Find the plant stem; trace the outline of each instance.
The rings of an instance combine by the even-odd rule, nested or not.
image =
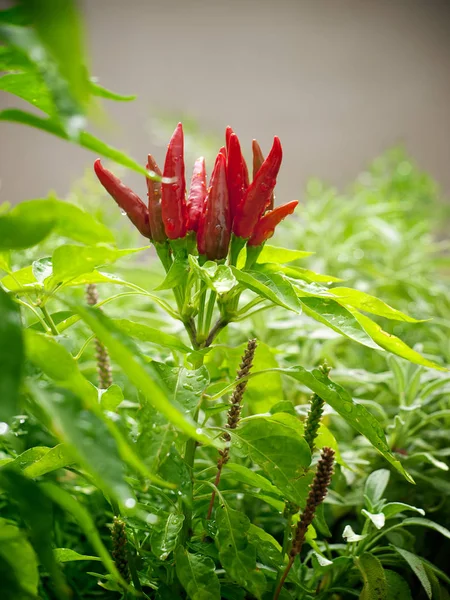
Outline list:
[[[230,320],[224,319],[222,317],[218,319],[213,327],[210,331],[203,345],[203,347],[209,347],[221,330],[227,326]]]
[[[45,305],[41,305],[40,308],[43,314],[45,321],[53,334],[54,335],[58,336],[59,334],[58,330],[52,318]]]
[[[208,332],[210,328],[213,314],[216,300],[217,296],[217,293],[211,289],[207,306],[205,321],[204,326],[204,332]]]

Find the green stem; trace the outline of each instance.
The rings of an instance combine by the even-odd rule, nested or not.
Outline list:
[[[207,290],[206,286],[203,281],[200,282],[201,290],[199,302],[198,322],[198,333],[201,340],[204,335],[204,315]]]
[[[217,293],[212,290],[211,289],[207,307],[205,321],[204,326],[204,330],[205,334],[209,331],[211,324],[213,314],[216,300],[217,296]]]
[[[54,335],[58,336],[59,334],[58,330],[52,318],[45,305],[41,305],[40,308],[43,314],[45,320],[50,329],[53,334]]]
[[[17,303],[22,305],[31,310],[38,319],[41,324],[42,325],[45,332],[49,332],[50,330],[45,321],[41,316],[34,306],[25,302],[19,298],[15,298]]]

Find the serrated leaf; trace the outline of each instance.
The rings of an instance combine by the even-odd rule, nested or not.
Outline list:
[[[269,300],[275,304],[293,311],[297,313],[301,313],[301,304],[290,282],[281,273],[273,273],[267,274],[260,271],[241,271],[232,266],[231,268],[233,273],[238,282],[261,297]]]
[[[215,565],[213,559],[197,554],[192,554],[180,546],[175,553],[175,562],[177,577],[191,600],[221,600],[220,587],[219,579],[215,573]]]
[[[19,307],[9,296],[4,290],[0,288],[0,399],[0,421],[7,421],[18,412],[19,391],[23,371],[24,353],[21,320]]]
[[[344,336],[370,348],[377,349],[381,349],[370,337],[359,323],[353,314],[334,300],[325,298],[303,297],[300,300],[304,313]]]
[[[181,409],[183,413],[194,417],[200,404],[202,396],[209,384],[209,374],[207,369],[204,365],[198,369],[187,369],[183,367],[173,367],[160,363],[155,363],[155,367],[160,375],[163,382],[171,394],[173,404]]]
[[[229,508],[226,504],[221,504],[216,511],[217,535],[215,539],[222,565],[231,579],[241,585],[253,594],[256,598],[260,599],[265,589],[266,584],[264,574],[256,570],[256,548],[249,542],[248,535],[250,522],[247,516],[240,512]]]
[[[388,590],[388,586],[382,565],[378,558],[372,554],[366,552],[354,560],[361,573],[364,583],[363,589],[360,596],[360,600],[389,600]]]
[[[236,445],[257,464],[262,468],[265,473],[289,500],[295,504],[304,505],[305,500],[311,479],[307,475],[311,460],[311,454],[308,445],[302,436],[302,428],[297,418],[287,413],[277,413],[271,416],[259,416],[248,418],[242,421],[238,429],[230,431],[232,438],[232,448]]]
[[[172,551],[176,548],[179,534],[182,529],[185,515],[173,513],[169,513],[164,521],[162,518],[158,523],[158,526],[153,526],[150,540],[152,553],[160,560],[165,560]]]
[[[418,578],[429,599],[431,600],[432,596],[432,589],[431,584],[422,561],[419,557],[412,553],[402,548],[396,546],[392,546],[396,551],[407,563]]]

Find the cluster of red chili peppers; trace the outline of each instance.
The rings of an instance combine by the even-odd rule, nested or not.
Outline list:
[[[204,157],[195,162],[189,193],[186,198],[183,128],[179,122],[168,145],[163,172],[159,168],[152,156],[148,156],[147,169],[161,177],[163,181],[155,181],[147,178],[148,207],[136,194],[109,171],[103,167],[99,159],[94,162],[95,173],[103,186],[142,234],[158,245],[195,235],[199,254],[209,260],[223,260],[228,256],[231,238],[238,252],[246,244],[250,247],[260,248],[273,234],[276,226],[287,216],[293,212],[299,202],[293,201],[274,208],[274,190],[282,159],[282,148],[279,138],[275,137],[271,150],[265,160],[257,140],[253,140],[253,181],[249,182],[248,168],[242,154],[239,139],[229,126],[226,130],[226,145],[219,150],[209,182],[207,187]]]

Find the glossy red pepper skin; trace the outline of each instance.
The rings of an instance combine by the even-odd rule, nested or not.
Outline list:
[[[252,142],[253,160],[253,179],[255,179],[257,173],[264,161],[264,156],[261,149],[259,144],[255,138]],[[266,210],[273,210],[275,200],[273,191],[270,198],[269,204]]]
[[[187,230],[197,232],[201,215],[202,215],[207,194],[205,159],[201,157],[195,161],[187,203],[188,215],[188,221]]]
[[[231,214],[233,219],[249,185],[248,171],[247,166],[243,157],[238,137],[234,133],[230,133],[228,141],[227,172],[228,189]]]
[[[231,216],[229,202],[226,172],[226,161],[223,153],[219,152],[215,164],[214,169],[212,173],[204,210],[200,222],[197,237],[197,243],[199,254],[206,256],[208,260],[221,260],[227,257],[231,233]]]
[[[165,243],[167,236],[165,232],[164,224],[162,218],[161,193],[161,182],[151,180],[147,178],[146,180],[148,193],[148,205],[149,221],[151,233],[151,239],[156,243]],[[155,160],[149,153],[146,168],[152,171],[161,177],[162,173]]]
[[[167,237],[172,240],[185,237],[187,232],[187,209],[185,196],[186,192],[184,154],[184,139],[182,125],[180,122],[174,132],[168,146],[163,173],[164,177],[173,179],[173,183],[162,183],[162,216]]]
[[[299,201],[294,200],[265,213],[259,220],[254,229],[253,233],[248,242],[248,246],[259,246],[273,236],[276,227],[284,218],[293,213]]]
[[[271,151],[259,169],[254,180],[248,188],[242,200],[236,210],[233,223],[233,233],[237,236],[246,239],[251,237],[256,225],[269,205],[272,192],[276,184],[276,179],[281,165],[282,157],[282,148],[279,138],[275,137]]]
[[[107,192],[108,192],[118,205],[127,215],[130,220],[144,237],[151,239],[151,230],[150,230],[148,209],[142,200],[131,189],[126,186],[111,172],[102,166],[100,159],[97,159],[94,163],[94,170],[100,182]]]

